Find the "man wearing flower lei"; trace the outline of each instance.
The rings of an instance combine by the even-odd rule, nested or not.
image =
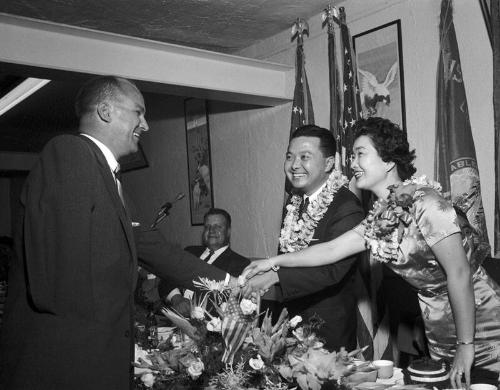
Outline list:
[[[428,181],[425,177],[411,178],[416,171],[412,162],[416,156],[414,150],[410,151],[405,132],[387,119],[373,117],[358,121],[355,126],[352,167],[358,188],[372,191],[378,198],[368,216],[360,225],[332,241],[300,251],[252,263],[244,272],[246,279],[275,267],[308,267],[340,262],[347,257],[370,248],[375,259],[383,262],[417,290],[430,351],[431,358],[448,360],[451,364],[450,379],[452,386],[460,388],[462,379],[469,385],[472,365],[500,373],[500,288],[486,273],[481,264],[486,252],[479,242],[465,235],[462,239],[458,218],[451,204],[441,196],[439,184]]]
[[[284,167],[287,178],[292,187],[292,194],[287,202],[279,241],[280,245],[280,253],[296,252],[313,245],[333,239],[359,224],[365,215],[356,196],[346,188],[347,179],[334,169],[334,157],[336,150],[335,139],[329,130],[312,125],[307,125],[297,129],[292,136],[287,150]],[[316,315],[325,323],[318,329],[318,335],[324,339],[326,349],[339,351],[342,346],[349,350],[356,348],[356,303],[353,278],[357,256],[350,256],[346,261],[336,264],[330,264],[307,268],[285,268],[258,276],[250,282],[255,289],[265,289],[272,284],[279,283],[278,290],[287,309],[292,315],[300,315],[307,320]],[[309,203],[304,208],[303,203]]]

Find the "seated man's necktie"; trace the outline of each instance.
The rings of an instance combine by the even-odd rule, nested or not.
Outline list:
[[[212,256],[214,255],[215,251],[211,250],[209,250],[209,254],[206,256],[205,261],[208,262],[209,262]]]

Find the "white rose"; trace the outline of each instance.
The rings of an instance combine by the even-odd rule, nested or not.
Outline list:
[[[257,306],[257,305],[250,300],[248,299],[242,299],[242,300],[240,303],[240,307],[244,315],[249,315],[253,313],[256,310]]]
[[[183,342],[182,338],[175,334],[174,334],[171,339],[171,343],[175,350],[176,349],[181,348],[183,344]]]
[[[155,378],[153,374],[151,373],[146,373],[141,376],[141,380],[147,388],[148,387],[153,387],[155,380]]]
[[[190,376],[193,380],[195,380],[199,378],[203,372],[204,368],[204,366],[203,362],[199,359],[195,360],[197,361],[193,361],[187,369],[187,371]]]
[[[148,364],[152,365],[152,362],[149,357],[148,352],[144,350],[137,344],[135,344],[135,362],[139,363],[142,361],[141,360],[147,363]]]
[[[261,370],[265,365],[263,360],[262,360],[260,355],[257,355],[257,358],[253,358],[249,360],[249,365],[255,370]]]
[[[214,317],[207,323],[206,327],[208,331],[213,332],[218,332],[218,333],[222,331],[222,326],[221,319],[218,317]]]
[[[205,317],[204,310],[202,307],[196,306],[195,306],[192,311],[191,314],[191,318],[194,319],[199,320],[203,320]]]
[[[295,328],[301,321],[302,323],[302,317],[298,315],[295,315],[289,322],[290,326],[293,328]]]
[[[293,335],[300,341],[303,341],[304,339],[303,328],[301,327],[292,331]]]

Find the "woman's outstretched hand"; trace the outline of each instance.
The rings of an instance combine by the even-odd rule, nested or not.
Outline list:
[[[274,265],[271,259],[262,259],[258,260],[254,260],[243,270],[243,272],[238,279],[241,286],[245,284],[247,280],[248,280],[254,276],[269,271]]]

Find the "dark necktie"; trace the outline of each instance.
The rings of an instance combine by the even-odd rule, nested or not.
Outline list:
[[[306,211],[309,204],[309,197],[303,197],[302,202],[300,203],[298,212],[300,220],[302,218],[302,214]]]
[[[209,254],[206,256],[205,261],[208,262],[214,254],[216,252],[212,250],[209,250]]]
[[[121,183],[121,172],[119,164],[115,169],[114,172],[115,182],[117,187],[118,193],[123,205],[125,206],[125,203],[123,195],[123,191]]]

